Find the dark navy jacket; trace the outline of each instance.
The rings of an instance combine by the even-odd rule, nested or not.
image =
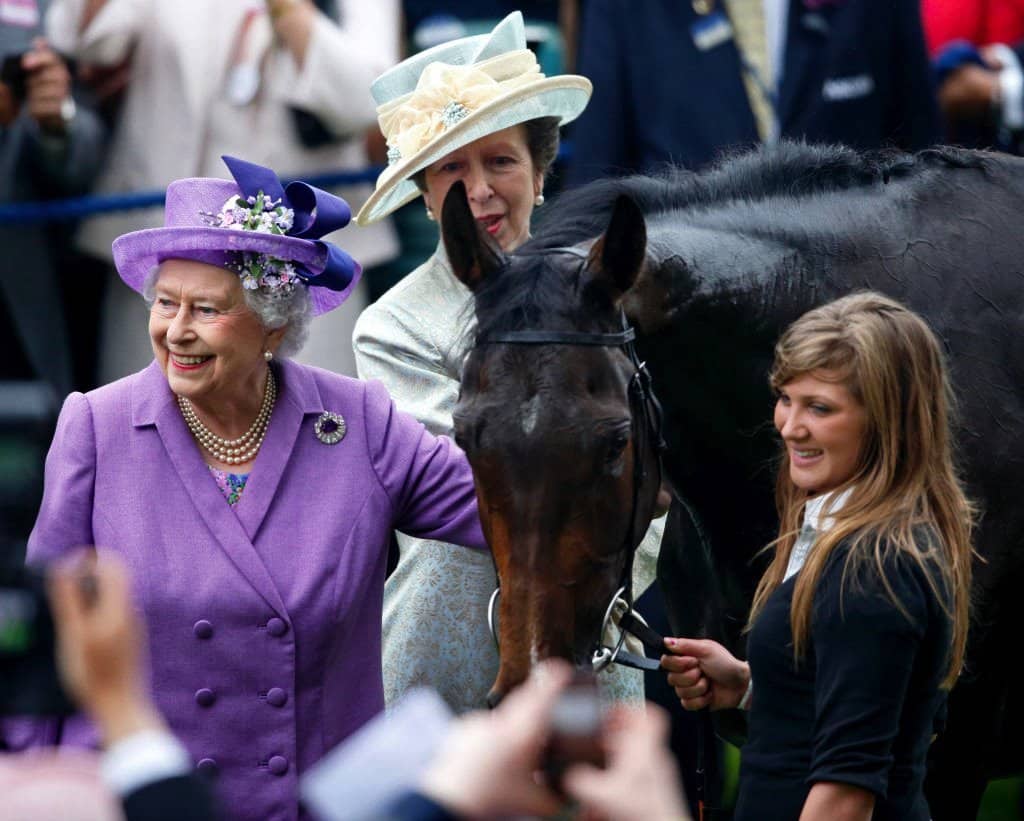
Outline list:
[[[740,58],[734,38],[703,51],[695,45],[691,28],[702,19],[687,0],[590,0],[586,6],[578,70],[594,82],[593,100],[572,131],[574,151],[569,172],[570,185],[609,174],[653,171],[670,160],[695,170],[711,161],[722,148],[754,145],[759,139],[742,79]],[[924,148],[938,139],[938,116],[917,0],[790,0],[778,105],[782,136],[817,142],[841,142],[861,149],[893,145],[906,149]]]

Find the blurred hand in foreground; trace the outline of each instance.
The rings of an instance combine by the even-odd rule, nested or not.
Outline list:
[[[145,651],[142,625],[131,604],[127,571],[120,559],[108,554],[50,568],[49,587],[57,634],[57,663],[65,689],[96,723],[106,746],[141,730],[165,726],[143,684],[142,665]]]

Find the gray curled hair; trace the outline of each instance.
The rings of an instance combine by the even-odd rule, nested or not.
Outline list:
[[[286,329],[275,355],[279,357],[292,357],[301,350],[308,338],[312,316],[312,303],[306,285],[298,285],[287,293],[260,288],[253,290],[242,288],[246,305],[255,313],[264,330],[271,331],[285,327]],[[159,273],[159,266],[155,266],[148,274],[143,285],[142,294],[147,306],[151,308],[155,300],[155,288]]]

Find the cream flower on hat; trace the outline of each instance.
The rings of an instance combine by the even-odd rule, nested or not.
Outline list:
[[[380,124],[395,158],[411,157],[465,117],[515,88],[542,78],[536,58],[526,49],[497,57],[482,64],[462,66],[434,62],[425,68],[415,91],[406,98],[395,101],[380,112]]]

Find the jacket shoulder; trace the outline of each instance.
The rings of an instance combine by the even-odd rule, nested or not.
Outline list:
[[[121,414],[130,414],[133,394],[143,389],[148,368],[94,389],[84,394],[84,399],[93,412],[103,418],[108,418],[112,415]]]

